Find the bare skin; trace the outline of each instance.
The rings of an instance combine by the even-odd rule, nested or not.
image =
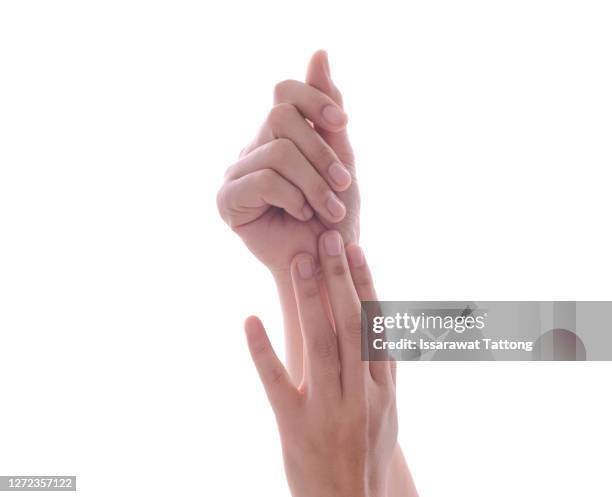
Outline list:
[[[342,98],[329,76],[327,58],[324,52],[318,52],[313,56],[308,69],[307,84],[296,81],[284,81],[276,85],[274,93],[274,105],[254,140],[242,150],[240,160],[226,171],[226,180],[218,195],[219,210],[223,218],[242,239],[251,251],[275,274],[288,276],[291,259],[299,252],[316,253],[316,242],[320,232],[332,227],[340,231],[347,242],[356,242],[359,237],[359,194],[355,178],[354,158],[346,129],[347,118],[342,108]],[[336,121],[330,122],[330,113]]]
[[[316,265],[318,259],[317,240],[325,230],[332,228],[340,233],[345,244],[357,243],[359,238],[359,213],[360,199],[356,177],[354,156],[346,128],[347,120],[340,92],[332,81],[325,52],[314,53],[308,66],[306,82],[285,81],[277,85],[274,92],[274,105],[254,140],[241,152],[239,161],[228,169],[224,183],[217,198],[220,215],[243,240],[252,253],[269,268],[276,282],[284,318],[287,371],[294,385],[299,385],[303,377],[304,350],[302,332],[291,272],[291,263],[296,254],[310,253]],[[415,495],[405,488],[413,487],[411,478],[398,444],[390,465],[389,497]],[[322,296],[327,292],[324,282],[320,280]],[[324,305],[329,309],[330,303],[324,297]]]
[[[250,350],[278,422],[282,442],[286,473],[293,497],[323,496],[336,497],[345,496],[378,497],[388,495],[389,485],[388,472],[397,442],[398,425],[395,394],[395,362],[366,362],[361,360],[361,325],[360,300],[371,300],[376,298],[370,274],[361,249],[355,245],[349,246],[345,254],[343,241],[337,231],[324,232],[319,241],[319,257],[331,312],[329,316],[316,274],[315,260],[311,254],[298,254],[291,265],[292,280],[305,347],[305,373],[299,387],[294,386],[287,371],[274,353],[262,325],[257,318],[249,318],[245,325]]]

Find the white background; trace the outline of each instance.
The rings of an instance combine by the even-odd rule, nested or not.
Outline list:
[[[610,170],[612,163],[612,13],[609,1],[443,1],[348,3],[312,2],[5,1],[0,4],[0,474],[77,474],[80,495],[287,495],[274,421],[245,348],[241,322],[251,312],[262,316],[278,349],[282,350],[281,319],[271,278],[216,216],[215,196],[224,172],[256,130],[269,108],[275,81],[303,77],[309,54],[319,48],[328,49],[333,77],[344,94],[362,187],[362,243],[376,279],[381,299],[611,299]],[[400,437],[421,496],[611,496],[609,473],[611,438],[610,364],[405,363],[399,371]]]

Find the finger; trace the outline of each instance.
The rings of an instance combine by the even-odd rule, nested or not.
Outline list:
[[[339,131],[345,127],[348,120],[346,115],[340,105],[323,92],[314,87],[299,81],[291,80],[286,80],[276,85],[274,91],[274,104],[288,103],[293,105],[299,109],[300,113],[314,124],[322,129],[329,131]]]
[[[250,353],[259,375],[271,405],[277,415],[284,413],[288,408],[292,407],[297,398],[297,391],[290,381],[287,371],[276,355],[263,326],[260,320],[254,316],[250,316],[245,322],[245,332]]]
[[[320,50],[313,54],[309,63],[305,80],[307,84],[319,90],[328,96],[341,107],[343,107],[343,101],[341,93],[331,79],[328,56],[325,51]],[[319,126],[315,122],[315,129],[322,137],[334,150],[342,163],[354,174],[354,156],[346,128],[339,130],[329,130]]]
[[[329,396],[339,396],[341,392],[337,338],[334,332],[323,303],[320,291],[319,282],[316,277],[313,257],[309,254],[300,254],[293,259],[291,266],[291,271],[298,312],[306,350],[305,372],[314,392],[321,392]]]
[[[268,142],[280,138],[285,138],[291,140],[305,157],[333,189],[337,191],[346,190],[350,185],[352,177],[350,173],[341,162],[334,151],[303,117],[294,105],[286,103],[279,103],[272,108],[264,125],[256,138],[246,149],[248,151]]]
[[[235,179],[260,169],[269,168],[274,170],[301,190],[311,207],[325,220],[332,223],[336,223],[342,220],[346,213],[346,208],[327,183],[290,140],[282,138],[272,141],[259,147],[240,160],[228,170],[227,179]]]
[[[313,216],[313,212],[301,191],[294,185],[272,169],[260,169],[239,178],[227,181],[217,195],[217,204],[222,218],[234,229],[249,223],[259,218],[272,206],[283,209],[296,219],[303,221],[307,221]]]
[[[352,281],[341,236],[337,231],[327,231],[319,239],[319,256],[324,275],[336,331],[338,337],[341,368],[341,381],[344,396],[357,396],[363,393],[366,369],[364,363],[361,359],[361,308],[358,296]]]
[[[377,298],[370,271],[361,248],[357,245],[353,244],[346,247],[346,252],[349,263],[353,283],[360,301],[368,301],[377,302]],[[387,361],[376,360],[374,361],[369,361],[369,367],[370,373],[374,381],[381,384],[390,384],[392,381],[390,363]]]

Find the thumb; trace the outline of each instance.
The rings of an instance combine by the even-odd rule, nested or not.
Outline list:
[[[270,342],[266,332],[260,320],[256,316],[251,316],[245,322],[245,331],[248,345],[252,358],[264,387],[271,405],[279,419],[296,399],[296,391],[291,382],[284,366],[278,358]]]
[[[312,55],[307,68],[306,83],[316,88],[330,97],[341,106],[343,105],[341,94],[333,82],[331,76],[328,55],[324,50],[319,50]]]
[[[343,107],[342,95],[332,80],[327,53],[323,50],[319,50],[313,54],[309,62],[305,82],[309,85],[319,90],[327,95],[342,107]],[[314,127],[320,135],[334,150],[340,159],[349,169],[353,170],[354,166],[354,157],[352,148],[350,144],[346,128],[337,132],[331,132],[318,127]]]

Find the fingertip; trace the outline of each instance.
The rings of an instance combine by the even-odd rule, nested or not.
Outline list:
[[[327,74],[329,78],[330,75],[329,64],[329,56],[326,50],[322,49],[319,49],[314,52],[310,58],[309,65],[310,66],[320,65],[324,70]]]
[[[265,331],[263,325],[261,321],[257,316],[252,315],[247,317],[244,323],[244,330],[248,340],[250,341],[262,335]]]
[[[328,53],[324,48],[323,50],[322,48],[315,51],[312,56],[313,58],[317,57],[318,58],[324,58],[326,61],[328,57]]]
[[[304,221],[308,221],[309,220],[313,217],[314,213],[313,209],[307,204],[305,204],[301,211],[303,216]]]
[[[314,259],[312,255],[308,253],[300,253],[294,257],[291,264],[292,269],[292,273],[294,276],[294,280],[296,275],[300,278],[304,280],[308,280],[314,276]]]
[[[346,214],[346,207],[338,197],[334,194],[330,193],[327,200],[326,205],[330,222],[337,223],[341,222],[345,218]]]
[[[348,122],[348,115],[343,111],[341,107],[334,103],[335,104],[329,104],[324,107],[321,112],[323,117],[328,125],[327,128],[331,131],[335,131],[335,132],[343,130],[347,126]]]
[[[347,190],[350,186],[352,182],[352,177],[350,173],[346,167],[338,161],[334,161],[328,168],[328,173],[332,180],[333,185],[335,190],[339,192]]]
[[[339,232],[335,230],[330,230],[323,233],[320,238],[320,249],[326,256],[336,257],[342,254],[343,250],[343,240]]]

